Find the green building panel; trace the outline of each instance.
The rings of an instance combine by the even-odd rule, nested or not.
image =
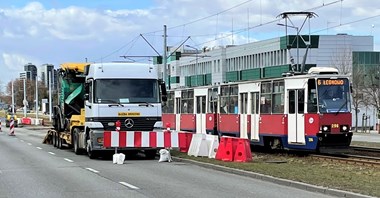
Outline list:
[[[205,85],[212,85],[212,75],[210,74],[205,74]]]
[[[197,86],[197,76],[191,76],[190,79],[191,79],[190,82],[190,86]]]
[[[186,76],[185,79],[185,86],[187,87],[191,87],[191,76]]]
[[[229,82],[235,82],[239,80],[239,71],[229,71],[231,72],[226,72],[226,81]]]
[[[176,52],[174,53],[168,58],[168,62],[172,61],[179,60],[181,56],[181,52]]]
[[[297,36],[295,35],[290,35],[286,36],[280,37],[280,49],[287,49],[287,46],[290,46],[290,48],[297,48]],[[309,35],[299,35],[298,44],[299,42],[299,48],[306,48],[306,45],[303,40],[307,41],[305,42],[309,41]],[[317,35],[311,35],[311,43],[310,48],[318,48],[319,44],[319,36]]]
[[[180,83],[180,77],[178,76],[173,76],[171,77],[170,78],[170,84],[179,83]]]
[[[289,65],[282,65],[278,66],[274,66],[268,67],[263,68],[263,73],[262,78],[267,78],[282,77],[282,74],[291,70],[291,66]]]
[[[153,64],[156,64],[154,65],[158,64],[162,64],[163,60],[162,62],[162,56],[157,56],[153,57]]]
[[[353,65],[362,65],[379,64],[380,62],[380,52],[353,52]]]
[[[241,73],[241,80],[256,80],[261,78],[261,70],[260,68],[256,68],[254,69],[242,70]]]

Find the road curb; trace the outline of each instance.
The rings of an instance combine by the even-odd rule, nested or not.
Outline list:
[[[284,179],[279,178],[258,173],[241,170],[213,164],[201,162],[193,160],[176,157],[172,157],[175,161],[179,161],[188,162],[202,167],[209,168],[216,170],[248,177],[282,185],[296,188],[313,192],[316,192],[331,195],[340,197],[357,198],[377,198],[371,196],[340,190],[330,188],[326,187],[313,185],[301,182]]]

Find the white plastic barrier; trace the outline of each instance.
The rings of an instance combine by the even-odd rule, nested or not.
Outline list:
[[[197,157],[200,156],[208,157],[209,153],[208,144],[207,146],[206,138],[206,134],[193,134],[192,138],[188,152],[188,155]]]
[[[193,135],[189,149],[188,154],[189,156],[193,156],[197,157],[200,156],[204,157],[215,158],[216,152],[219,145],[218,136],[214,135],[202,134],[193,134]]]
[[[208,135],[207,134],[206,139],[208,146],[209,150],[209,154],[208,157],[211,158],[215,158],[216,154],[219,144],[219,140],[217,135]]]

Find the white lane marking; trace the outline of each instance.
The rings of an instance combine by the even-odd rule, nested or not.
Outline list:
[[[91,168],[85,168],[88,170],[95,173],[99,173],[100,172],[96,170]]]
[[[28,145],[33,145],[30,143],[28,143]]]
[[[41,150],[43,148],[39,147],[36,147],[36,148]]]
[[[24,142],[24,140],[19,140],[22,142]]]
[[[55,155],[55,153],[51,152],[47,152],[50,153],[48,154]]]
[[[74,161],[67,158],[65,158],[63,159],[69,162],[73,162]]]
[[[139,188],[135,186],[125,182],[119,182],[119,183],[132,189],[138,190]]]

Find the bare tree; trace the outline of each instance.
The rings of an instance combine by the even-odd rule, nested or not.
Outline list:
[[[356,65],[351,69],[353,70],[352,75],[352,79],[351,83],[352,89],[352,103],[354,108],[355,120],[355,132],[357,132],[358,127],[358,121],[359,115],[358,117],[360,107],[369,105],[366,102],[363,90],[365,86],[365,70],[364,66],[360,65]]]
[[[369,105],[372,105],[377,111],[378,116],[380,112],[380,65],[370,65],[366,67],[366,73],[364,77],[365,81],[365,87],[363,90],[365,97],[365,98]]]
[[[347,45],[342,49],[337,49],[337,52],[333,54],[332,58],[331,59],[331,65],[336,68],[337,68],[340,74],[349,75],[353,74],[352,73],[352,51],[351,47]]]
[[[22,79],[18,79],[13,82],[14,90],[15,105],[19,107],[23,107],[24,91],[24,86],[23,81]],[[30,80],[26,80],[26,100],[30,103],[28,104],[34,105],[35,99],[35,81]],[[45,98],[49,97],[48,96],[47,88],[45,86],[44,87],[42,82],[38,82],[38,95],[40,99]],[[7,91],[6,91],[8,96],[7,99],[7,103],[10,104],[12,103],[11,99],[12,93],[12,83],[10,80],[7,85]]]

